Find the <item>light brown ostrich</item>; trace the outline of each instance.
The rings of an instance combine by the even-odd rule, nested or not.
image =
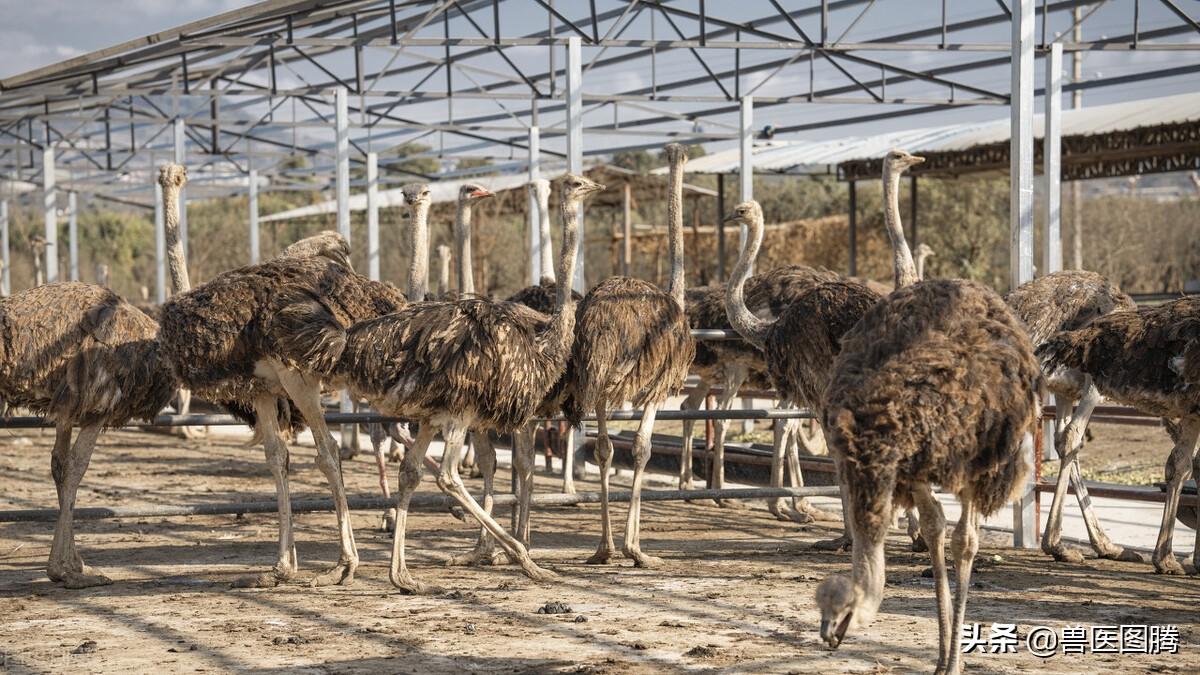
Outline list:
[[[44,285],[45,281],[43,268],[45,253],[48,244],[45,238],[39,234],[35,234],[30,237],[30,245],[33,256],[34,278],[34,287]]]
[[[409,501],[420,480],[420,464],[436,429],[441,428],[446,444],[437,484],[485,527],[531,579],[544,580],[555,576],[535,564],[522,544],[514,539],[469,495],[459,472],[459,456],[468,430],[510,432],[527,424],[541,402],[563,375],[575,335],[575,307],[565,284],[558,293],[555,312],[549,317],[518,304],[470,297],[451,302],[414,303],[396,313],[362,322],[345,330],[318,301],[304,300],[281,311],[281,321],[298,328],[288,351],[300,354],[320,354],[328,377],[367,398],[382,412],[420,421],[416,442],[401,462],[397,501],[397,523],[394,538],[390,581],[400,589],[416,594],[430,589],[413,578],[406,565],[405,542]],[[603,187],[585,178],[569,174],[563,181],[563,249],[559,262],[560,278],[570,279],[574,271],[578,205],[587,197]]]
[[[322,386],[320,370],[325,364],[313,361],[318,355],[283,351],[281,344],[290,344],[293,327],[280,321],[279,307],[303,297],[322,304],[342,326],[396,311],[407,303],[402,293],[389,285],[369,280],[326,255],[285,256],[225,272],[191,290],[178,230],[178,192],[186,180],[186,170],[180,165],[166,165],[160,170],[159,181],[163,188],[168,264],[174,297],[162,306],[160,338],[163,352],[183,386],[219,404],[254,427],[254,440],[264,444],[267,460],[275,480],[280,519],[278,558],[271,571],[236,581],[237,586],[270,587],[294,578],[299,568],[292,531],[290,492],[288,481],[288,435],[308,423],[317,442],[317,465],[330,485],[336,509],[341,552],[336,566],[310,580],[312,585],[351,584],[358,561],[340,469],[337,446],[324,421],[320,397]]]
[[[1038,419],[1040,371],[1023,325],[996,293],[975,282],[960,280],[913,281],[916,277],[911,258],[895,257],[898,290],[878,303],[846,334],[825,397],[825,429],[848,500],[847,520],[853,531],[853,577],[831,576],[819,585],[815,595],[821,612],[821,638],[836,649],[850,629],[871,623],[882,600],[885,578],[884,543],[896,503],[920,507],[921,532],[929,546],[934,571],[939,633],[938,673],[961,673],[961,657],[958,649],[980,520],[1007,504],[1030,470],[1026,457]],[[956,593],[952,604],[944,551],[945,519],[933,485],[956,495],[963,508],[951,542],[956,574]],[[894,149],[885,160],[885,171],[896,173],[920,159]],[[895,251],[908,249],[892,226],[898,222],[887,218]]]
[[[608,498],[613,449],[607,427],[607,409],[628,400],[643,410],[633,447],[634,471],[631,499],[622,551],[640,567],[650,567],[660,561],[640,551],[640,494],[643,475],[651,454],[651,436],[658,407],[682,386],[694,356],[694,346],[685,312],[682,206],[673,187],[668,205],[670,281],[667,292],[645,281],[627,277],[609,277],[592,288],[579,306],[578,331],[566,384],[565,412],[573,424],[578,424],[585,413],[593,410],[597,418],[596,460],[600,470],[602,535],[596,553],[586,561],[590,564],[606,564],[615,556]],[[680,144],[668,144],[665,149],[670,165],[670,183],[674,186],[680,185],[687,151]],[[572,277],[559,275],[564,281]]]
[[[157,341],[158,326],[151,318],[106,288],[72,281],[39,286],[0,299],[0,397],[8,407],[24,407],[45,416],[55,424],[55,439],[50,468],[58,496],[59,511],[46,572],[50,579],[69,588],[83,588],[111,583],[111,579],[82,562],[74,541],[73,516],[77,490],[86,471],[101,428],[122,426],[132,419],[152,419],[170,400],[176,383]],[[80,427],[73,444],[71,438],[74,426]]]
[[[1174,446],[1165,466],[1165,478],[1168,484],[1160,531],[1152,557],[1156,571],[1163,574],[1181,574],[1184,570],[1173,554],[1172,537],[1183,483],[1191,473],[1200,477],[1200,301],[1200,297],[1190,296],[1156,306],[1139,308],[1133,311],[1117,311],[1094,319],[1084,327],[1054,334],[1037,349],[1045,371],[1055,373],[1063,369],[1076,369],[1088,377],[1105,397],[1167,419]],[[1200,539],[1198,535],[1192,558],[1194,573],[1200,573]],[[1082,432],[1075,431],[1072,440],[1077,441]]]
[[[1060,467],[1054,496],[1041,542],[1042,550],[1059,561],[1082,562],[1083,556],[1078,550],[1064,545],[1061,540],[1062,513],[1068,484],[1074,487],[1092,546],[1099,557],[1127,561],[1143,561],[1142,555],[1113,543],[1105,533],[1096,515],[1078,466],[1078,457],[1090,417],[1100,399],[1100,394],[1089,376],[1076,369],[1060,368],[1045,371],[1047,386],[1056,397],[1055,448],[1060,459]],[[1097,318],[1116,311],[1127,311],[1137,308],[1132,299],[1102,275],[1088,271],[1059,271],[1027,282],[1005,296],[1006,301],[1027,327],[1035,348],[1045,343],[1057,332],[1081,328]]]
[[[439,245],[436,250],[437,254],[438,276],[438,286],[434,296],[437,299],[445,299],[451,291],[451,251],[449,246],[445,245]]]
[[[918,279],[923,280],[926,278],[925,273],[925,265],[928,258],[937,255],[933,248],[922,242],[917,245],[914,252],[916,269]]]

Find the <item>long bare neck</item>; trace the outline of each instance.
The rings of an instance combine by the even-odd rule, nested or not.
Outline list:
[[[925,273],[924,271],[927,254],[918,254],[915,261],[916,269],[916,274],[919,280],[925,280]]]
[[[173,185],[163,188],[164,222],[164,230],[168,269],[171,281],[171,291],[173,295],[178,295],[191,289],[185,255],[180,235],[179,187]]]
[[[684,253],[683,244],[683,217],[682,192],[684,159],[673,159],[669,169],[670,187],[668,203],[669,253],[670,277],[668,291],[679,307],[683,310],[685,301]]]
[[[450,266],[451,264],[449,247],[443,245],[438,247],[439,281],[438,293],[440,297],[446,296],[450,290]]]
[[[855,617],[859,625],[865,625],[874,619],[881,604],[885,582],[885,567],[884,542],[882,538],[875,541],[863,534],[855,532],[852,556],[852,581],[858,592],[857,605],[855,611]]]
[[[570,280],[574,278],[576,263],[576,249],[578,242],[578,215],[580,205],[578,201],[564,198],[561,202],[561,211],[563,226],[563,240],[558,263],[558,278],[562,281],[556,285],[556,309],[551,321],[542,335],[542,349],[552,352],[565,362],[569,355],[574,341],[576,316],[574,299]]]
[[[756,316],[746,307],[744,295],[744,286],[751,274],[751,269],[760,248],[763,235],[761,218],[756,224],[751,226],[745,247],[741,251],[726,287],[726,312],[732,326],[742,337],[759,349],[765,348],[765,339],[772,323]]]
[[[914,284],[920,279],[912,254],[904,235],[899,208],[899,187],[901,172],[894,169],[889,162],[885,161],[883,180],[884,184],[885,216],[886,226],[892,246],[895,288],[897,289]]]
[[[458,283],[459,291],[463,296],[474,295],[475,291],[472,260],[471,231],[472,207],[469,202],[460,200],[458,204],[455,233],[456,237],[456,247],[458,251]]]
[[[537,197],[539,213],[539,245],[540,265],[542,280],[553,282],[557,279],[554,265],[550,227],[551,220],[549,202],[550,192],[548,186],[539,186],[537,190]]]
[[[429,270],[428,215],[429,203],[418,202],[413,210],[409,225],[412,250],[412,259],[410,264],[408,285],[410,302],[419,302],[424,300],[428,292]]]

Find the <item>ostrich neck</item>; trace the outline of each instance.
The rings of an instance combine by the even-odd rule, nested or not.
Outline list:
[[[868,537],[855,532],[852,557],[852,565],[853,583],[858,592],[857,606],[855,612],[855,618],[859,625],[865,625],[874,619],[881,604],[885,582],[885,566],[884,543],[881,537],[878,541],[867,541]]]
[[[554,267],[550,229],[549,190],[538,190],[537,196],[539,211],[539,244],[540,266],[542,279],[551,282],[556,281],[556,273]]]
[[[410,222],[410,239],[412,247],[412,257],[409,273],[409,302],[419,302],[424,300],[428,292],[429,272],[429,266],[428,255],[429,251],[427,218],[430,204],[419,202],[414,209]]]
[[[903,231],[899,209],[899,187],[901,172],[894,170],[890,164],[885,162],[884,171],[885,222],[892,246],[895,289],[915,284],[920,278]]]
[[[925,280],[924,268],[926,259],[926,255],[918,255],[915,262],[916,268],[916,274],[919,280]]]
[[[444,297],[449,293],[450,287],[450,258],[448,248],[439,248],[439,288],[438,290],[439,296]]]
[[[576,265],[576,249],[578,241],[578,216],[580,205],[578,201],[564,199],[561,204],[563,227],[563,239],[558,264],[558,277],[562,281],[556,285],[556,310],[543,336],[542,350],[551,352],[565,363],[571,351],[575,336],[575,325],[576,319],[575,302],[569,280],[573,278]]]
[[[765,339],[771,323],[756,316],[746,307],[744,296],[744,287],[751,273],[751,268],[760,248],[763,235],[763,226],[760,218],[750,226],[746,244],[740,253],[730,278],[726,291],[726,310],[727,316],[735,330],[745,339],[759,349],[765,348]]]
[[[669,253],[670,275],[668,291],[681,309],[685,308],[685,288],[683,234],[683,212],[682,205],[683,161],[675,159],[670,166],[670,190],[667,208],[669,229]]]
[[[171,280],[171,289],[172,295],[178,295],[191,289],[188,273],[185,254],[180,236],[179,187],[172,186],[163,189],[164,219],[164,234],[167,257],[167,265]]]
[[[455,232],[457,249],[459,253],[458,266],[458,282],[460,294],[465,297],[475,294],[472,259],[471,232],[472,207],[468,202],[460,201],[458,207]]]

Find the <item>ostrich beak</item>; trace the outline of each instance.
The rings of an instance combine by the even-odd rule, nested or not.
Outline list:
[[[474,191],[469,195],[473,198],[483,198],[490,197],[494,196],[494,193],[488,190],[480,188]]]
[[[848,612],[843,619],[835,625],[829,619],[822,619],[820,625],[820,637],[833,649],[837,649],[843,640],[847,631],[853,614]]]
[[[912,156],[912,162],[915,166],[915,164],[921,164],[925,162],[926,158],[922,156]]]
[[[732,223],[739,222],[739,218],[736,214],[732,213],[727,215],[723,219],[723,223]]]
[[[595,182],[591,188],[591,192],[600,192],[606,190],[607,185],[596,183]]]

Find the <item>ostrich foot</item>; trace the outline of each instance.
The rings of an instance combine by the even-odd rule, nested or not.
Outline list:
[[[354,574],[358,564],[358,560],[350,561],[343,560],[328,570],[312,578],[309,582],[309,587],[317,587],[333,585],[339,585],[348,586],[354,584]]]
[[[391,578],[391,582],[395,588],[404,594],[411,595],[439,595],[445,593],[445,589],[441,587],[434,585],[416,581],[411,575],[406,572],[396,577]]]
[[[733,510],[747,510],[748,508],[746,503],[739,499],[717,499],[716,502],[717,506]]]
[[[809,524],[816,520],[813,515],[788,507],[784,507],[780,505],[769,505],[768,510],[777,520],[787,522],[793,522],[799,524]]]
[[[812,549],[825,551],[842,552],[850,550],[853,541],[851,537],[844,533],[835,539],[817,541],[812,544]]]
[[[808,517],[811,521],[826,522],[842,522],[842,518],[840,513],[832,512],[821,509],[814,506],[806,499],[800,499],[794,511]]]
[[[530,579],[536,582],[543,583],[559,580],[559,576],[554,572],[548,569],[540,567],[531,562],[529,566],[523,568],[523,573]]]
[[[663,561],[661,558],[645,554],[639,550],[625,550],[625,556],[634,559],[635,567],[649,569],[662,566]]]
[[[450,567],[459,566],[493,566],[501,564],[506,560],[505,553],[490,546],[479,546],[468,552],[454,555],[447,559],[445,564]]]
[[[1161,560],[1155,560],[1154,565],[1157,573],[1167,575],[1183,575],[1185,571],[1183,567],[1178,561],[1172,553]]]
[[[589,558],[585,562],[585,564],[592,565],[601,565],[610,564],[616,556],[616,551],[611,546],[607,547],[602,546]]]
[[[52,571],[48,573],[51,579],[62,583],[67,589],[80,589],[111,584],[113,583],[111,579],[94,568],[80,563],[79,569],[70,568]]]
[[[918,536],[912,539],[910,546],[910,551],[918,553],[928,552],[928,546],[923,537]]]
[[[239,589],[260,588],[273,588],[288,579],[275,570],[271,570],[263,573],[238,578],[232,582],[231,587]]]
[[[346,445],[342,445],[339,449],[339,456],[342,461],[351,460],[358,454],[353,447]]]
[[[1081,551],[1058,542],[1043,548],[1044,552],[1053,557],[1056,561],[1077,564],[1084,562],[1084,557]]]
[[[385,532],[394,532],[396,524],[397,513],[395,508],[388,508],[383,514],[381,525],[381,530]]]
[[[1148,559],[1144,554],[1116,545],[1112,545],[1097,552],[1098,557],[1105,559],[1126,562],[1147,563]]]

